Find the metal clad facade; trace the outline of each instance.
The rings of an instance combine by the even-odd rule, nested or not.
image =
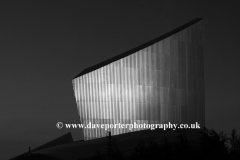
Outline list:
[[[146,123],[150,124],[153,123],[185,123],[189,124],[197,122],[202,126],[205,126],[204,86],[204,67],[203,32],[202,21],[200,21],[156,43],[123,58],[74,79],[73,83],[76,100],[80,118],[80,122],[86,125],[90,122],[93,124],[132,124],[135,122],[139,124]],[[96,138],[105,137],[106,133],[105,129],[98,128],[96,129],[84,129],[84,139],[87,140]],[[129,129],[114,128],[109,130],[114,135],[131,132]],[[132,129],[133,132],[139,129]]]

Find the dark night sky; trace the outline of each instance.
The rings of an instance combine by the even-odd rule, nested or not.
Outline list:
[[[79,129],[71,130],[64,129],[60,130],[55,126],[58,121],[65,123],[79,123],[79,119],[71,79],[84,69],[95,64],[124,52],[161,35],[197,17],[204,18],[205,24],[205,89],[206,127],[229,133],[234,126],[240,133],[240,42],[240,24],[238,4],[229,1],[209,0],[190,1],[148,0],[124,1],[108,0],[82,1],[6,1],[1,0],[0,5],[0,105],[0,158],[4,159],[13,157],[28,150],[28,146],[34,148],[72,130],[75,141],[81,139],[82,135]]]

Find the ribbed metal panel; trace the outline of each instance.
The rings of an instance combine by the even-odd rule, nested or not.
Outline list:
[[[177,33],[154,44],[117,61],[76,78],[73,81],[74,90],[81,123],[87,125],[89,122],[99,124],[117,124],[115,123],[129,124],[134,122],[139,123],[164,123],[168,122],[175,123],[193,123],[198,122],[203,126],[205,125],[204,94],[204,67],[203,63],[204,57],[202,20],[193,25]],[[106,136],[106,129],[84,129],[84,139],[87,140]],[[130,131],[126,129],[115,128],[117,129],[110,129],[112,135],[122,134]]]

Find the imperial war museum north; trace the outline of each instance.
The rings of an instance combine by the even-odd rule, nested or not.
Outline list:
[[[205,109],[204,86],[204,72],[203,19],[197,18],[163,35],[121,54],[84,70],[72,79],[80,122],[86,125],[90,123],[95,124],[144,124],[162,124],[171,122],[177,124],[192,124],[198,122],[201,126],[205,126]],[[106,136],[106,130],[103,128],[83,128],[84,140],[89,140]],[[112,135],[116,135],[139,130],[140,129],[116,128],[108,128]]]

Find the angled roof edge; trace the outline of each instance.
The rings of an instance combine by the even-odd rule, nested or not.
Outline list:
[[[91,67],[85,69],[72,79],[74,79],[78,77],[93,71],[111,63],[115,61],[119,60],[136,52],[143,49],[160,41],[168,37],[169,37],[174,34],[181,31],[182,30],[198,22],[204,18],[195,18],[195,19],[173,30],[167,33],[156,38],[130,50],[116,56],[99,63]]]

